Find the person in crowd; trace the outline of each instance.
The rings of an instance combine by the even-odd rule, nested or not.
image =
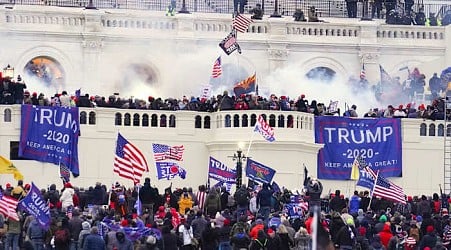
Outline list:
[[[259,212],[260,216],[262,216],[264,221],[268,221],[269,216],[271,209],[271,198],[273,194],[273,192],[270,187],[268,183],[264,183],[261,190],[258,192],[257,197],[257,203],[259,208]]]
[[[61,204],[61,208],[63,212],[66,212],[69,207],[74,207],[73,197],[75,193],[74,189],[71,183],[70,184],[69,182],[64,184],[64,188],[61,194],[60,199]]]
[[[70,218],[69,223],[69,229],[71,236],[71,249],[78,249],[79,247],[78,245],[80,232],[81,232],[83,228],[82,225],[83,221],[80,217],[80,213],[78,208],[74,208],[72,214],[72,218]]]
[[[212,188],[207,196],[205,203],[206,212],[210,218],[214,218],[217,212],[221,211],[221,203],[220,196],[215,188]]]
[[[91,232],[85,239],[84,246],[83,250],[104,250],[105,248],[105,243],[104,241],[98,233],[98,228],[99,227],[95,226],[91,228]]]
[[[90,234],[91,228],[90,222],[84,221],[82,223],[82,229],[79,234],[78,239],[78,249],[84,249],[84,245],[86,237]]]

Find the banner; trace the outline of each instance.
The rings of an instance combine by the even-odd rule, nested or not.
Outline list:
[[[276,172],[275,170],[262,164],[257,162],[250,159],[247,159],[246,172],[246,176],[248,177],[254,181],[256,181],[270,184]]]
[[[58,107],[42,106],[22,105],[21,110],[21,134],[19,148],[19,156],[22,157],[39,161],[53,163],[57,165],[62,164],[68,167],[75,177],[79,175],[78,151],[79,123],[79,113],[77,107]]]
[[[324,144],[324,148],[320,149],[318,156],[318,178],[323,179],[349,180],[354,159],[359,156],[366,160],[368,166],[375,171],[380,170],[383,175],[387,177],[402,177],[402,152],[401,129],[401,123],[400,119],[383,118],[379,119],[359,119],[340,117],[315,117],[315,143]]]
[[[183,179],[187,178],[186,177],[186,170],[181,167],[176,163],[170,162],[156,162],[156,170],[158,179],[165,179],[170,180],[178,176]]]
[[[236,50],[241,54],[241,49],[238,43],[237,44],[236,33],[237,33],[235,29],[233,29],[228,35],[228,36],[223,39],[219,44],[220,47],[228,56]]]
[[[37,188],[33,182],[31,188],[29,192],[25,197],[25,198],[20,201],[18,205],[19,210],[25,210],[28,214],[33,215],[38,222],[39,222],[40,226],[46,230],[49,228],[51,219],[50,215],[50,211],[49,204],[44,200],[38,187]]]
[[[229,183],[235,183],[237,174],[235,169],[231,169],[226,166],[226,165],[212,157],[210,157],[209,164],[209,168],[208,177],[212,179],[214,179],[220,182]]]

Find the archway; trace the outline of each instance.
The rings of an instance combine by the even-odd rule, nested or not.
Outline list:
[[[336,75],[336,72],[328,67],[324,67],[320,66],[321,67],[316,67],[312,69],[306,73],[306,78],[310,79],[311,80],[323,82],[332,82]]]
[[[65,86],[66,76],[64,69],[60,63],[55,59],[51,57],[45,56],[36,56],[26,64],[23,71],[30,78],[38,81],[46,87],[58,89],[62,86]]]

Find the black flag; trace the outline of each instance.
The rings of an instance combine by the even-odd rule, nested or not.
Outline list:
[[[237,33],[235,29],[233,29],[226,38],[225,38],[221,41],[219,45],[224,51],[228,56],[236,50],[241,54],[241,50],[239,45],[237,42],[236,35]]]
[[[308,171],[305,165],[304,166],[304,180],[303,185],[304,187],[308,185]]]

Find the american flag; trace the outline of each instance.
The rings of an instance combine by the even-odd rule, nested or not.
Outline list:
[[[246,32],[249,26],[249,24],[253,22],[253,20],[243,15],[239,14],[233,19],[233,28],[234,28],[238,31],[244,33]]]
[[[274,129],[267,123],[261,115],[260,115],[255,125],[254,131],[257,132],[259,132],[267,141],[271,142],[275,141],[274,133]]]
[[[405,198],[404,190],[400,187],[385,178],[378,172],[377,174],[377,178],[375,184],[372,195],[387,199],[392,201],[404,204],[406,203]]]
[[[71,173],[69,168],[67,166],[60,162],[60,176],[63,180],[64,183],[70,182],[70,173]]]
[[[19,201],[14,198],[13,197],[4,195],[0,199],[0,213],[2,213],[7,219],[8,217],[14,220],[19,221],[19,218],[17,214],[16,209]]]
[[[184,146],[183,145],[179,146],[175,146],[171,147],[167,145],[161,144],[155,144],[154,142],[153,146],[153,150],[154,156],[155,161],[161,161],[167,159],[171,159],[179,161],[182,161],[183,159]]]
[[[118,136],[116,148],[116,153],[114,161],[114,172],[120,176],[124,178],[132,180],[135,184],[139,182],[144,172],[148,172],[149,171],[147,163],[145,158],[141,151],[136,147],[125,139],[119,132]]]
[[[219,56],[215,61],[213,66],[212,73],[212,78],[218,78],[222,73],[221,56]]]

